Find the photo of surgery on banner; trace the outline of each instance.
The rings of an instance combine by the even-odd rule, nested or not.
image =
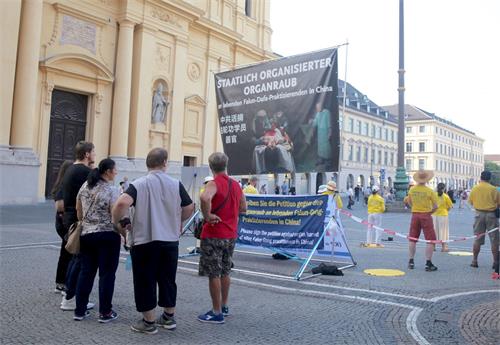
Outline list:
[[[282,58],[221,73],[215,74],[215,82],[220,129],[224,151],[229,157],[228,171],[231,175],[338,171],[339,159],[339,145],[338,72],[337,49],[329,49],[310,53]]]

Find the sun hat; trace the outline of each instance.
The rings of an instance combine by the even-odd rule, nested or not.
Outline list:
[[[318,189],[317,193],[320,194],[321,194],[327,191],[327,185],[320,185],[318,188]]]
[[[336,183],[333,181],[329,181],[326,186],[327,189],[331,191],[335,191],[336,189]]]
[[[431,180],[434,176],[434,175],[433,171],[427,170],[420,170],[416,172],[415,172],[413,176],[414,181],[418,183],[426,183]]]

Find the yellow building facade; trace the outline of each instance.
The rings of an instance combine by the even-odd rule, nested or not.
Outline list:
[[[98,160],[110,156],[117,161],[121,176],[135,177],[144,172],[147,152],[154,147],[165,147],[169,153],[169,172],[180,179],[183,166],[205,166],[210,153],[222,149],[217,122],[213,73],[241,65],[272,58],[268,0],[8,0],[0,2],[4,20],[0,23],[2,40],[2,74],[0,144],[0,203],[36,202],[48,195],[62,160],[73,158],[73,146],[79,139],[94,142]]]

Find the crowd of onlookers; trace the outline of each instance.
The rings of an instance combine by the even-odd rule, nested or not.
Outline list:
[[[61,309],[74,311],[73,319],[80,322],[89,316],[94,304],[88,300],[98,271],[99,322],[106,323],[119,317],[112,303],[121,245],[131,252],[135,306],[143,317],[130,327],[133,331],[152,334],[157,332],[158,328],[176,329],[175,311],[177,296],[176,273],[182,223],[193,215],[194,205],[182,183],[167,174],[168,152],[161,148],[151,149],[146,158],[147,174],[131,182],[125,179],[115,186],[114,181],[118,173],[116,164],[111,158],[104,158],[95,166],[95,152],[93,143],[81,141],[75,146],[75,161],[65,161],[62,165],[52,192],[56,207],[55,228],[62,241],[56,273],[55,291],[62,294]],[[217,151],[208,158],[212,176],[206,178],[200,197],[201,212],[203,216],[199,245],[199,274],[208,277],[212,308],[196,318],[200,321],[210,323],[224,323],[224,318],[230,315],[228,306],[233,252],[236,244],[239,215],[247,211],[245,194],[266,194],[266,184],[257,189],[257,178],[252,177],[245,186],[227,175],[228,156]],[[412,176],[417,184],[411,187],[405,200],[412,213],[409,235],[409,270],[414,268],[415,245],[422,231],[427,240],[449,240],[448,212],[457,198],[461,208],[468,201],[476,211],[474,233],[480,236],[474,241],[472,267],[476,267],[480,246],[484,244],[485,232],[498,226],[498,208],[500,204],[500,193],[488,183],[492,174],[486,171],[481,174],[481,182],[470,191],[446,192],[444,184],[439,183],[436,192],[425,185],[434,174],[421,170]],[[380,245],[380,228],[386,203],[394,200],[394,190],[375,185],[364,189],[359,186],[348,189],[348,209],[363,198],[368,210],[367,244]],[[334,181],[320,187],[317,193],[329,195],[327,219],[338,217],[343,204]],[[73,224],[80,224],[79,252],[70,254],[66,248],[69,231]],[[498,230],[489,234],[495,266],[498,270]],[[434,243],[427,242],[425,270],[434,272],[437,268],[431,261]],[[284,181],[282,185],[276,187],[275,194],[295,195],[295,188]],[[155,313],[156,305],[163,308],[161,315]],[[448,251],[447,244],[443,241],[441,250]]]

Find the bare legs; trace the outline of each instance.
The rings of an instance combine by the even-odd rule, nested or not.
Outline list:
[[[212,301],[213,311],[216,315],[221,313],[221,309],[223,305],[227,305],[229,295],[230,283],[230,278],[228,274],[224,276],[220,277],[209,278],[209,289]]]

